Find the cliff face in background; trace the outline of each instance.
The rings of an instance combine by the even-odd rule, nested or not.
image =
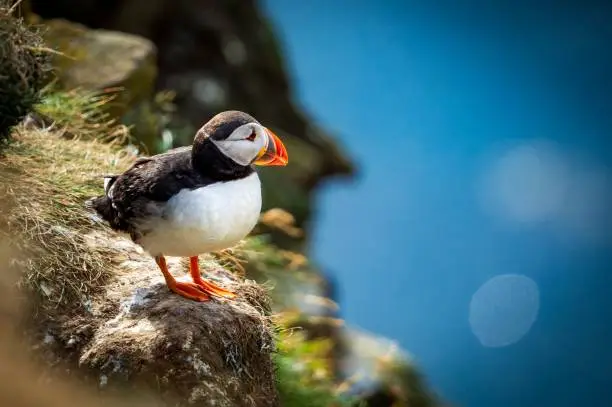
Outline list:
[[[239,109],[249,112],[283,138],[291,156],[290,165],[281,171],[262,171],[265,208],[283,208],[265,213],[244,249],[247,276],[261,283],[271,283],[272,312],[284,314],[284,325],[302,328],[307,339],[327,343],[315,357],[313,345],[288,345],[301,366],[312,365],[312,376],[320,375],[322,359],[344,391],[364,393],[369,406],[434,406],[434,400],[408,358],[383,339],[345,327],[333,299],[333,286],[304,255],[308,247],[308,228],[317,186],[327,178],[353,175],[354,165],[334,140],[295,105],[279,48],[272,29],[253,1],[171,0],[33,0],[22,5],[34,12],[28,18],[46,28],[45,41],[64,55],[54,55],[58,85],[67,91],[76,87],[98,91],[121,88],[113,101],[105,104],[107,114],[133,126],[132,134],[149,153],[191,143],[194,131],[211,116],[224,109]],[[108,356],[89,334],[85,334],[82,345],[76,346],[83,364],[101,370],[104,376],[117,373],[112,366],[99,366],[98,362]],[[101,313],[100,325],[111,324],[111,330],[120,325],[129,330],[139,326],[140,308],[129,308],[109,320],[103,320],[111,314]],[[70,122],[78,117],[65,117],[52,99],[40,106],[39,111],[57,125],[71,127]],[[170,317],[166,298],[154,290],[150,294],[160,315]],[[97,343],[135,341],[130,335],[109,336],[104,333]],[[126,354],[145,365],[155,362],[130,347]],[[103,309],[123,307],[121,299],[102,294],[100,301],[115,301]],[[148,337],[142,342],[150,349],[161,346],[160,342]],[[168,90],[177,93],[172,104],[168,103],[163,92]],[[193,386],[197,386],[198,369],[187,369],[194,374]],[[93,347],[96,351],[90,358],[82,354]],[[167,330],[164,337],[173,342],[172,332]],[[209,347],[205,340],[196,347]],[[239,318],[242,313],[226,317]],[[71,338],[60,338],[66,344]],[[134,286],[146,284],[133,281]]]

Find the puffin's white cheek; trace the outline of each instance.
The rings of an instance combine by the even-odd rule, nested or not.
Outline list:
[[[253,160],[255,159],[257,152],[253,147],[252,144],[251,146],[245,147],[239,147],[235,150],[237,150],[237,157],[239,157],[235,160],[242,165],[250,165]]]
[[[255,158],[259,149],[256,143],[246,140],[234,141],[225,140],[221,141],[214,141],[222,153],[233,160],[237,163],[244,166],[250,165]]]

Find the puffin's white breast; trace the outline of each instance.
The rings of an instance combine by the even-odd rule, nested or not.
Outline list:
[[[140,240],[141,246],[152,255],[185,256],[193,256],[230,247],[236,244],[250,232],[256,224],[261,210],[261,187],[258,175],[254,173],[245,178],[213,184],[193,190],[182,190],[168,201],[163,211],[164,217],[155,223],[155,228]]]

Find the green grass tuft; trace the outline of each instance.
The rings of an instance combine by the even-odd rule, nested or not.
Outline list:
[[[329,340],[306,340],[303,334],[288,330],[280,330],[277,340],[278,346],[278,353],[274,356],[277,369],[277,384],[280,398],[282,405],[294,407],[360,407],[359,400],[343,395],[339,390],[339,386],[334,382],[327,355],[331,344]]]
[[[122,125],[107,112],[105,106],[112,102],[117,93],[78,89],[66,91],[57,89],[52,82],[41,91],[42,96],[41,100],[34,109],[39,113],[57,129],[70,136],[91,140],[96,139],[100,141],[116,141],[125,142],[130,138],[128,128]]]

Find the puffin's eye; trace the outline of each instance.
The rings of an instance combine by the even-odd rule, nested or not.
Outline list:
[[[256,137],[256,134],[254,130],[246,139],[246,140],[250,141],[254,141]]]

